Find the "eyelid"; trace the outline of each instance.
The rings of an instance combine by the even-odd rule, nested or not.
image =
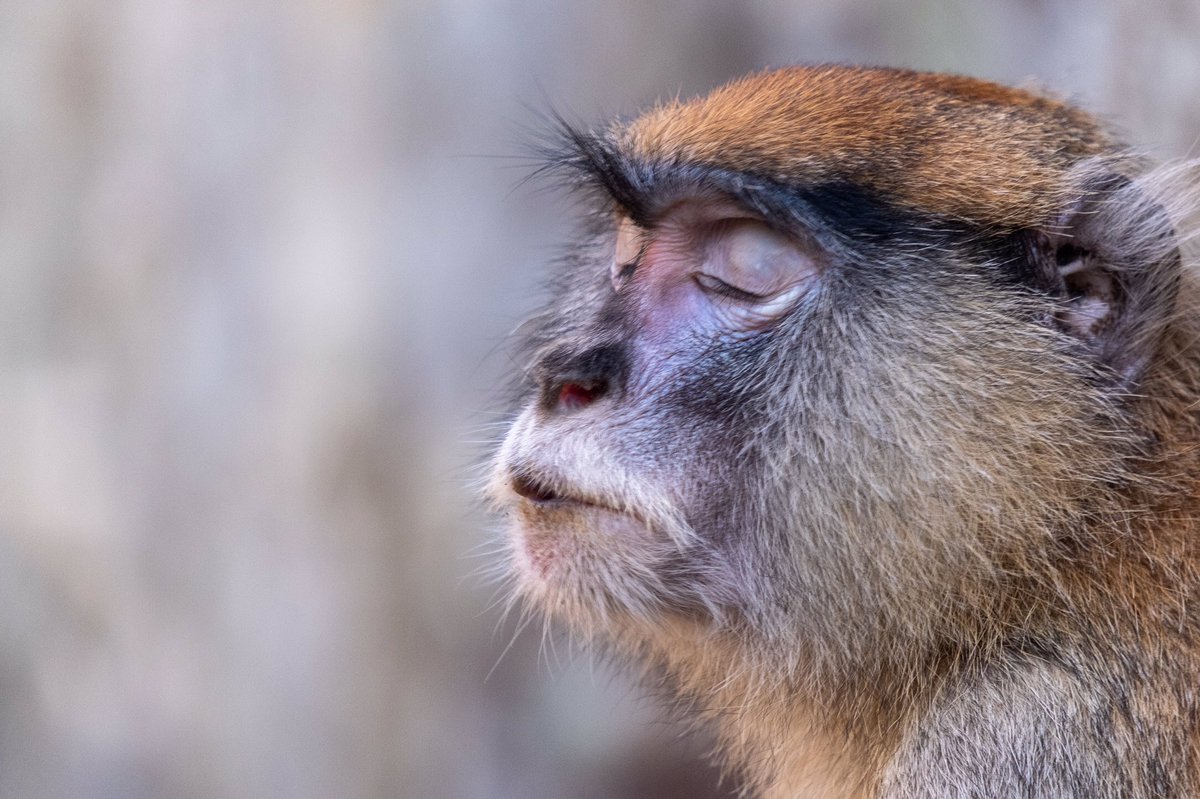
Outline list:
[[[736,218],[722,220],[712,227],[704,265],[698,270],[735,291],[722,293],[749,301],[765,301],[785,292],[812,269],[812,260],[801,243],[791,236],[755,219]],[[709,280],[706,287],[719,291],[721,287]]]
[[[693,278],[699,287],[704,291],[741,302],[754,303],[764,302],[769,299],[772,295],[751,292],[733,285],[713,275],[703,272],[694,272]]]
[[[774,294],[765,296],[751,295],[734,288],[732,292],[707,292],[715,295],[710,301],[727,326],[734,331],[748,332],[770,326],[797,309],[811,292],[812,287],[807,280],[802,280]]]

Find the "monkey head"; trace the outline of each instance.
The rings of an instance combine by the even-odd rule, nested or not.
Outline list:
[[[508,541],[519,592],[573,629],[652,656],[686,638],[738,649],[742,662],[817,673],[984,634],[978,620],[1053,590],[1056,560],[1069,555],[1132,479],[1129,464],[1153,434],[1130,409],[1173,312],[1179,262],[1163,215],[1139,187],[1137,165],[1089,116],[1051,99],[968,79],[891,70],[806,66],[749,77],[692,102],[671,104],[597,132],[565,127],[552,161],[591,203],[579,244],[564,258],[551,304],[527,326],[521,408],[494,460],[490,495],[509,521]]]

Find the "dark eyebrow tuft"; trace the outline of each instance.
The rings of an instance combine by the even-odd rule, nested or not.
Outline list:
[[[901,239],[915,245],[990,244],[995,232],[961,220],[896,206],[868,191],[853,180],[829,180],[815,185],[795,186],[764,176],[675,159],[647,161],[623,152],[617,138],[618,126],[603,132],[570,123],[558,114],[550,113],[549,126],[536,153],[543,165],[534,174],[562,175],[571,189],[596,191],[613,202],[639,226],[652,228],[660,215],[675,199],[702,191],[716,192],[769,220],[791,220],[834,250],[853,243],[894,245]]]
[[[609,135],[574,125],[554,113],[551,129],[546,133],[536,152],[542,165],[535,174],[550,174],[563,176],[571,188],[599,190],[618,205],[639,225],[649,226],[654,202],[653,177],[648,170],[626,157]]]

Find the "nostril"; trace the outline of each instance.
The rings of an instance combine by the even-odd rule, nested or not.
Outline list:
[[[518,474],[513,476],[511,483],[513,489],[518,495],[536,502],[549,502],[558,498],[558,494],[548,487],[526,475]]]
[[[530,375],[534,380],[538,389],[538,403],[542,411],[552,413],[569,413],[586,407],[619,391],[624,383],[628,367],[625,346],[617,344],[603,344],[586,348],[568,343],[548,350],[537,357]]]
[[[591,381],[587,382],[564,382],[559,389],[555,406],[559,410],[576,410],[590,405],[603,395],[607,387],[603,381]]]

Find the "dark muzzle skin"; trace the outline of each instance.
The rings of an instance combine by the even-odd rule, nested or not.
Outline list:
[[[1194,683],[1200,672],[1196,614],[1200,375],[1196,277],[1180,246],[1194,202],[1194,166],[1156,172],[1118,143],[1091,116],[1054,99],[967,78],[885,69],[814,65],[762,73],[600,130],[563,129],[549,163],[591,207],[544,312],[528,325],[520,406],[494,460],[488,495],[505,516],[510,569],[523,599],[586,641],[615,651],[717,731],[723,759],[751,793],[767,797],[1180,797],[1200,795]]]

